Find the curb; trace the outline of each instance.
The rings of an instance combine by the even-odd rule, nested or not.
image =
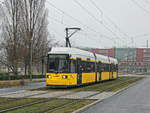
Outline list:
[[[117,91],[112,95],[110,97],[104,99],[101,99],[101,100],[96,100],[96,101],[81,108],[79,108],[79,109],[71,113],[80,113],[90,108],[91,107],[115,95],[119,94],[120,93],[126,90],[129,88],[133,86],[142,80],[135,82],[124,88]],[[143,79],[142,79],[143,80]]]

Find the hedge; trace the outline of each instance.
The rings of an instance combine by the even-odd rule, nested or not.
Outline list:
[[[30,79],[30,76],[28,75],[9,75],[5,73],[0,73],[0,80],[15,80],[26,79]],[[41,78],[45,78],[45,75],[32,75],[33,80],[34,79]]]

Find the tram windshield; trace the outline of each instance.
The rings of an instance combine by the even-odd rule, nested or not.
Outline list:
[[[55,73],[65,73],[69,72],[69,68],[68,64],[69,64],[67,59],[67,55],[57,55],[51,54],[53,55],[48,55],[48,72]]]

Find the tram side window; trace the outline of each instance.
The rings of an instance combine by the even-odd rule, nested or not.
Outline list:
[[[86,68],[86,72],[94,72],[94,63],[92,62],[87,62]]]
[[[105,72],[109,72],[110,70],[110,65],[108,64],[104,64],[104,70]]]
[[[113,63],[112,68],[114,69],[111,71],[115,72],[116,71],[116,67]]]
[[[107,64],[107,70],[108,72],[112,72],[112,68],[113,69],[111,64]]]
[[[112,72],[114,71],[114,65],[113,64],[109,64],[109,71]]]
[[[107,72],[109,67],[106,63],[104,68],[105,72]]]
[[[84,72],[84,68],[83,63],[82,61],[79,61],[77,65],[78,71],[79,72],[81,73]]]
[[[113,63],[111,66],[111,72],[115,72],[116,71],[116,67]]]
[[[100,64],[99,62],[97,65],[97,70],[98,72],[102,72],[103,71],[102,66],[101,62]]]
[[[70,71],[71,73],[75,73],[76,71],[76,61],[75,60],[71,60],[70,63]]]
[[[92,62],[80,61],[77,66],[78,66],[78,68],[79,72],[90,73],[91,72],[95,72],[95,66],[94,62]]]
[[[86,62],[82,61],[81,62],[80,66],[81,64],[80,68],[81,72],[85,72],[86,66]]]
[[[115,65],[115,71],[118,71],[118,65]]]
[[[117,70],[117,65],[113,64],[111,65],[112,69],[112,72],[116,72]]]
[[[106,72],[106,64],[103,64],[103,72]]]
[[[99,64],[99,70],[100,72],[104,72],[104,64]]]
[[[86,68],[86,72],[90,72],[91,70],[90,62],[87,62]]]
[[[95,72],[95,63],[93,61],[91,64],[91,70],[92,68],[91,72]]]

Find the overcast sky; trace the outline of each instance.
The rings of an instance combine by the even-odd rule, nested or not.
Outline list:
[[[150,45],[150,0],[47,0],[46,2],[46,6],[49,10],[49,14],[48,19],[49,22],[48,29],[51,35],[58,41],[63,44],[65,43],[65,28],[68,27],[80,27],[82,30],[77,33],[72,37],[71,36],[71,41],[75,47],[76,46],[91,47],[100,48],[121,47],[125,46],[134,47],[146,47],[146,40],[149,40],[149,47]]]
[[[60,41],[62,44],[65,40],[65,28],[68,27],[80,27],[82,30],[74,35],[71,39],[72,43],[76,46],[93,47],[99,48],[103,47],[126,46],[134,47],[132,46],[141,47],[146,46],[146,40],[149,40],[149,44],[150,42],[149,38],[150,36],[150,0],[47,0],[46,5],[48,7],[49,11],[49,32],[53,35],[55,36],[56,40]],[[74,18],[70,18],[68,15],[72,16]],[[61,11],[57,10],[56,8],[60,9]]]

